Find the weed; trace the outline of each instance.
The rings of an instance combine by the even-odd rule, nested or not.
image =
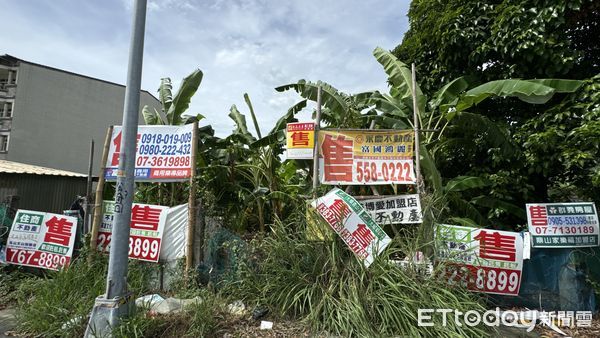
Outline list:
[[[418,308],[452,308],[460,310],[484,310],[477,297],[466,290],[458,288],[450,288],[445,281],[424,275],[415,269],[403,269],[391,263],[386,257],[406,256],[420,248],[418,241],[409,237],[405,240],[396,238],[381,256],[367,269],[361,264],[339,238],[326,242],[307,241],[303,233],[290,230],[295,227],[300,227],[298,219],[294,225],[277,223],[272,226],[273,233],[262,240],[255,241],[251,261],[243,264],[236,281],[228,283],[223,290],[249,303],[266,305],[279,316],[303,319],[316,332],[327,332],[333,335],[371,337],[400,335],[414,337],[425,336],[448,337],[481,336],[485,332],[483,327],[457,326],[449,321],[448,326],[437,323],[431,327],[417,327]]]
[[[29,334],[42,334],[46,336],[81,336],[85,330],[88,316],[93,306],[95,298],[104,293],[107,267],[107,256],[98,256],[89,265],[85,252],[71,263],[68,268],[61,271],[47,273],[45,277],[22,280],[18,292],[18,305],[17,318],[21,332]],[[146,293],[149,289],[149,280],[151,269],[145,262],[130,262],[128,277],[129,288],[137,293]]]

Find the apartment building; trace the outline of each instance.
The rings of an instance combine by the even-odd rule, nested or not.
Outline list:
[[[80,173],[87,172],[90,142],[93,138],[96,144],[94,155],[95,160],[94,173],[97,174],[102,148],[107,128],[111,125],[121,125],[122,119],[125,86],[79,74],[30,62],[8,55],[0,55],[0,160],[5,160]],[[160,109],[160,103],[153,95],[146,91],[141,91],[139,123],[143,124],[141,109],[145,104]]]

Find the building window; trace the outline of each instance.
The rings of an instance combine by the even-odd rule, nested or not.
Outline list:
[[[12,117],[12,106],[13,106],[12,102],[1,102],[0,100],[0,118],[3,117]]]
[[[0,135],[0,152],[7,152],[8,150],[9,135]]]

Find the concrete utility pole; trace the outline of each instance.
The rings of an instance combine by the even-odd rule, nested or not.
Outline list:
[[[107,278],[106,293],[96,299],[90,320],[86,332],[86,337],[111,335],[111,329],[119,324],[121,318],[128,316],[134,303],[131,302],[132,295],[127,290],[127,281],[128,259],[131,210],[134,193],[134,176],[140,93],[147,0],[136,0],[133,17],[133,32],[131,38],[126,89],[125,94],[122,131],[122,150],[120,154],[115,195],[115,205],[111,244]]]

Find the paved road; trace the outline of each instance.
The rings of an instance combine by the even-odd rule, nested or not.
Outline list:
[[[3,338],[10,337],[5,335],[5,332],[14,330],[16,326],[15,314],[15,310],[14,308],[10,308],[8,309],[0,310],[0,338]]]

